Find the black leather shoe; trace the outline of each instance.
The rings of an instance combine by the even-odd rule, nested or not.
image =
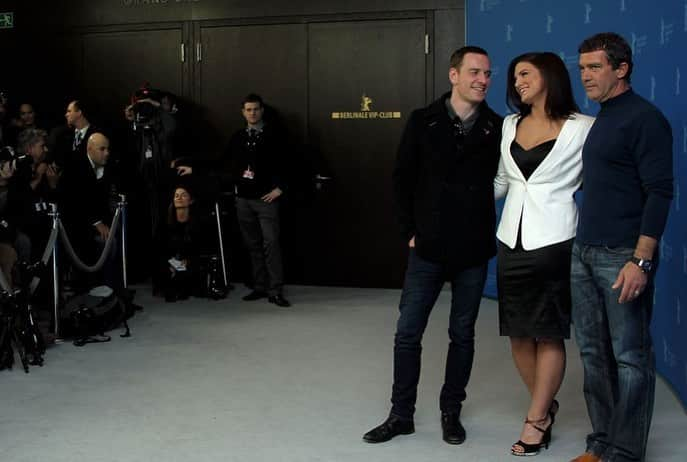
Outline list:
[[[253,291],[243,297],[242,296],[242,300],[247,301],[254,301],[263,298],[267,297],[267,293],[260,291],[253,290]]]
[[[271,295],[268,299],[269,302],[281,307],[289,307],[292,305],[280,294],[272,296]]]
[[[407,435],[415,432],[413,420],[402,420],[395,416],[390,416],[385,422],[366,433],[363,437],[363,440],[369,443],[379,443],[388,441],[398,435]]]
[[[449,444],[462,444],[466,438],[466,432],[459,419],[459,414],[455,413],[442,413],[441,420],[443,435],[443,440]]]

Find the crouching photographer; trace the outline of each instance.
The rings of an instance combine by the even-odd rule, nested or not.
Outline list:
[[[19,232],[19,242],[17,242],[16,249],[21,260],[30,261],[36,260],[43,250],[47,243],[51,226],[51,220],[47,213],[49,209],[48,203],[56,202],[57,196],[57,187],[60,176],[60,170],[56,165],[46,163],[45,159],[48,151],[46,144],[47,133],[39,129],[28,128],[22,131],[18,139],[16,155],[11,158],[6,154],[2,174],[7,182],[7,200],[5,208],[5,215],[16,227]]]

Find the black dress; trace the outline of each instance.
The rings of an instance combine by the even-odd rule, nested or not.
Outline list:
[[[516,247],[512,249],[500,242],[498,246],[497,267],[497,281],[498,287],[500,332],[501,336],[543,338],[569,338],[571,305],[570,294],[570,264],[573,239],[541,248],[528,251],[523,249],[519,229]],[[511,145],[511,153],[516,164],[527,180],[548,154],[553,147],[555,140],[550,140],[527,150],[523,149],[515,140]]]

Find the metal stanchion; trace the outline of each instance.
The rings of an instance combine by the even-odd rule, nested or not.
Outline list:
[[[221,219],[219,207],[219,203],[215,200],[215,212],[217,224],[218,236],[220,252],[224,285],[228,290],[229,286],[228,279],[226,269],[226,263],[223,242],[223,237],[221,225]]]
[[[120,200],[118,203],[118,206],[121,212],[121,220],[120,224],[121,232],[121,242],[122,264],[122,268],[123,286],[126,290],[128,287],[127,275],[126,238],[127,220],[126,205],[127,207],[126,196],[123,194],[119,194]]]
[[[52,255],[53,279],[54,314],[54,333],[56,341],[59,339],[59,285],[58,262],[58,239],[55,239],[53,244]],[[52,230],[59,230],[59,213],[56,204],[52,203],[51,202],[49,216],[51,216],[53,221],[52,224]]]

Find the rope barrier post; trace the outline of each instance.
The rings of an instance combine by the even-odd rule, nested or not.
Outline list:
[[[122,277],[123,287],[128,289],[127,270],[127,255],[126,250],[127,244],[126,240],[127,220],[127,215],[126,210],[127,206],[126,197],[124,194],[119,194],[120,200],[117,204],[121,212],[121,244],[122,266]]]
[[[58,242],[56,238],[53,243],[52,256],[53,282],[54,312],[54,334],[56,339],[59,339],[59,285],[58,262]],[[55,233],[59,228],[59,213],[57,208],[57,204],[51,202],[49,216],[52,216],[52,229]]]
[[[215,212],[217,224],[218,237],[222,269],[223,279],[225,287],[227,288],[229,287],[227,274],[226,267],[226,263],[223,242],[223,235],[221,225],[221,217],[220,212],[219,205],[218,201],[215,201]]]

